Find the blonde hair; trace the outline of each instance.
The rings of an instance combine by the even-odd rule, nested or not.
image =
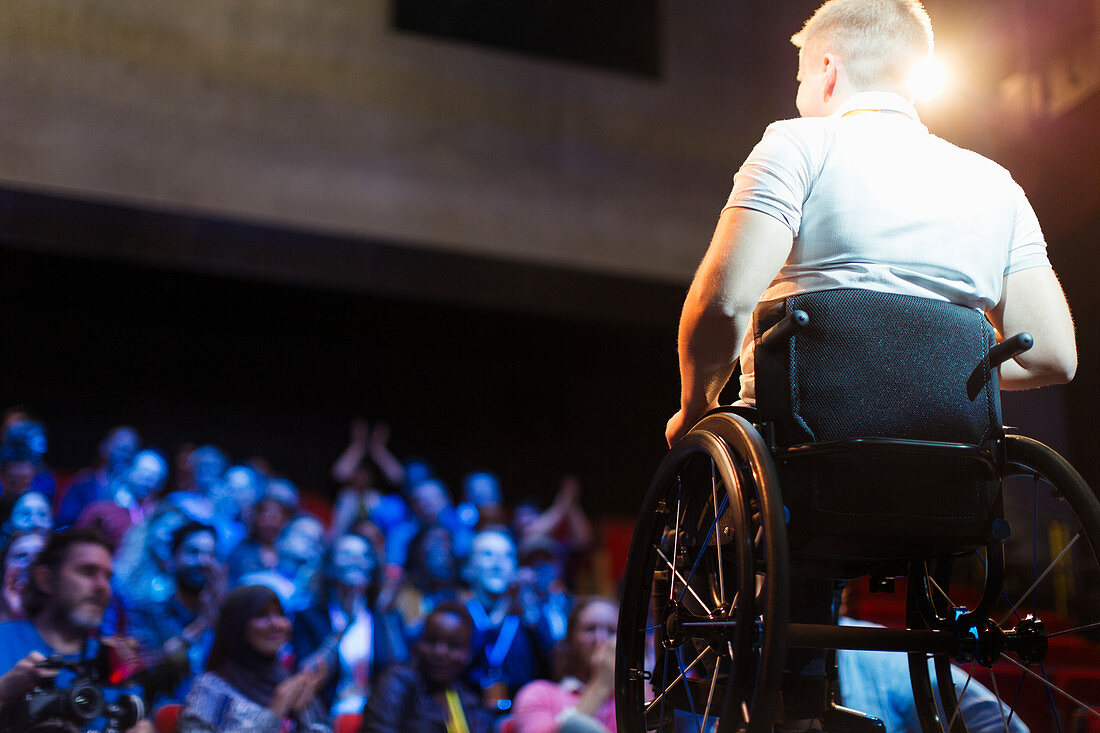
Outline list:
[[[811,43],[825,43],[825,50],[839,54],[845,63],[849,80],[859,89],[866,90],[882,87],[906,87],[915,68],[932,54],[934,43],[930,19],[920,0],[827,0],[806,22],[800,31],[791,37],[791,42],[801,50]]]

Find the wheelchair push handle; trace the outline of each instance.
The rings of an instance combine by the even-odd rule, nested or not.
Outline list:
[[[1030,333],[1022,332],[1004,340],[989,350],[988,355],[989,365],[991,369],[1031,349],[1034,344],[1034,339]]]
[[[987,353],[988,370],[983,362],[977,365],[967,381],[967,394],[970,400],[974,400],[984,388],[989,378],[988,373],[1010,359],[1030,349],[1034,344],[1034,338],[1028,332],[1021,332],[993,346]]]
[[[768,349],[773,349],[781,346],[799,330],[808,325],[810,320],[808,314],[802,310],[795,310],[767,330],[760,338],[760,345]]]

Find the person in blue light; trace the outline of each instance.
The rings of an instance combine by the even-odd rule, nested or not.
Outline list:
[[[334,715],[362,711],[376,677],[386,666],[407,660],[408,649],[399,616],[375,606],[378,584],[379,563],[370,544],[359,535],[345,534],[336,539],[325,555],[322,584],[313,604],[295,615],[292,643],[300,669],[309,666],[321,655],[327,658],[329,675],[321,695]]]
[[[249,522],[249,534],[236,547],[228,560],[230,580],[235,583],[242,575],[267,569],[273,569],[278,563],[278,552],[275,545],[283,530],[298,510],[298,496],[291,483],[283,480],[274,479],[268,482],[260,499],[252,510]]]
[[[67,527],[74,523],[84,508],[94,501],[110,498],[109,494],[110,484],[126,472],[141,447],[141,440],[137,430],[128,426],[119,426],[110,430],[100,443],[98,449],[99,467],[84,469],[77,474],[62,500],[57,512],[56,520],[59,527]]]
[[[435,525],[421,529],[410,544],[404,581],[397,595],[396,604],[410,637],[415,637],[419,632],[428,613],[441,602],[455,599],[458,594],[458,561],[454,554],[451,532],[443,526]]]
[[[285,610],[290,616],[311,604],[314,586],[314,579],[321,567],[324,548],[324,528],[320,521],[311,515],[304,514],[295,518],[288,523],[276,543],[277,561],[275,567],[244,574],[237,580],[241,584],[259,584],[266,585],[278,593]]]
[[[172,541],[172,553],[169,568],[175,581],[175,593],[168,599],[131,605],[127,608],[128,628],[133,637],[144,647],[183,661],[178,679],[169,681],[158,702],[183,702],[194,676],[204,668],[213,637],[213,627],[226,589],[225,570],[218,562],[215,554],[216,536],[213,527],[190,521],[175,531]]]
[[[512,694],[528,681],[544,675],[547,670],[549,650],[542,647],[535,626],[520,602],[521,588],[515,544],[506,531],[494,529],[480,531],[473,539],[471,552],[463,573],[472,595],[465,604],[474,622],[474,643],[475,655],[471,668],[471,681],[482,690],[488,708],[504,712],[510,707]]]
[[[389,531],[386,540],[387,563],[402,567],[406,565],[409,545],[417,533],[424,528],[438,525],[446,527],[452,534],[453,550],[457,557],[465,558],[469,553],[473,533],[471,528],[460,521],[453,505],[452,498],[445,485],[436,479],[425,479],[407,491],[407,503],[413,515]]]
[[[219,552],[224,558],[246,537],[250,520],[255,506],[261,496],[267,479],[249,465],[235,465],[226,470],[222,481],[212,488],[210,496],[215,508],[215,523],[219,536]]]
[[[113,570],[109,544],[97,533],[77,530],[53,534],[28,569],[28,581],[24,591],[24,605],[28,619],[0,623],[0,702],[7,704],[16,701],[48,677],[56,677],[56,685],[62,688],[72,683],[75,674],[68,670],[47,669],[38,665],[55,653],[70,661],[80,661],[93,658],[98,648],[97,633],[112,596],[111,579]],[[153,729],[149,721],[141,721],[132,732],[152,733]],[[121,652],[126,648],[118,639],[103,641],[114,646]],[[2,723],[12,720],[7,715]]]

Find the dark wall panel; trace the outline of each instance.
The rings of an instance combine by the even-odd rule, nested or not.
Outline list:
[[[425,455],[453,486],[464,472],[483,467],[500,472],[507,494],[552,496],[562,472],[577,472],[587,490],[584,503],[597,514],[631,511],[663,452],[662,429],[677,400],[673,311],[663,325],[625,326],[316,290],[0,247],[0,407],[24,403],[46,421],[51,439],[50,463],[68,470],[87,464],[103,431],[118,422],[136,425],[148,441],[172,453],[183,442],[217,442],[238,459],[261,454],[305,488],[328,490],[327,469],[346,441],[348,419],[357,414],[388,421],[393,429],[392,447],[400,456]]]

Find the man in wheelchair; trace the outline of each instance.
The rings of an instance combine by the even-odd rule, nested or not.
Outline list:
[[[910,102],[909,79],[933,52],[932,24],[919,0],[827,0],[791,39],[799,51],[797,106],[801,118],[772,123],[735,176],[732,191],[687,296],[679,326],[680,410],[668,421],[666,437],[671,447],[717,404],[720,392],[740,365],[740,405],[791,415],[791,405],[766,407],[765,371],[778,369],[783,379],[793,372],[794,348],[770,367],[758,352],[761,333],[804,298],[823,303],[810,317],[837,320],[843,332],[804,360],[804,385],[794,392],[779,390],[778,401],[807,401],[794,407],[840,421],[870,421],[893,437],[980,443],[1000,428],[999,407],[979,406],[976,413],[939,420],[967,400],[923,383],[928,374],[964,370],[951,364],[970,333],[976,333],[976,364],[991,341],[1027,331],[1035,346],[1005,361],[971,392],[1005,389],[1027,389],[1068,382],[1077,368],[1074,329],[1064,294],[1050,265],[1038,221],[1022,190],[1000,165],[930,134]],[[818,730],[826,716],[824,651],[792,648],[784,676],[782,730]],[[799,553],[796,522],[792,517],[791,622],[832,622],[834,582],[811,572],[800,578],[800,558],[812,565],[818,549],[810,540]],[[915,484],[876,484],[887,473],[869,474],[853,503],[899,500],[902,515],[907,501],[922,502]],[[822,438],[798,419],[777,420],[780,444]],[[927,334],[923,313],[950,309],[946,319],[958,333]],[[878,384],[879,375],[897,373],[902,387]],[[907,472],[905,458],[894,457],[893,472]]]

